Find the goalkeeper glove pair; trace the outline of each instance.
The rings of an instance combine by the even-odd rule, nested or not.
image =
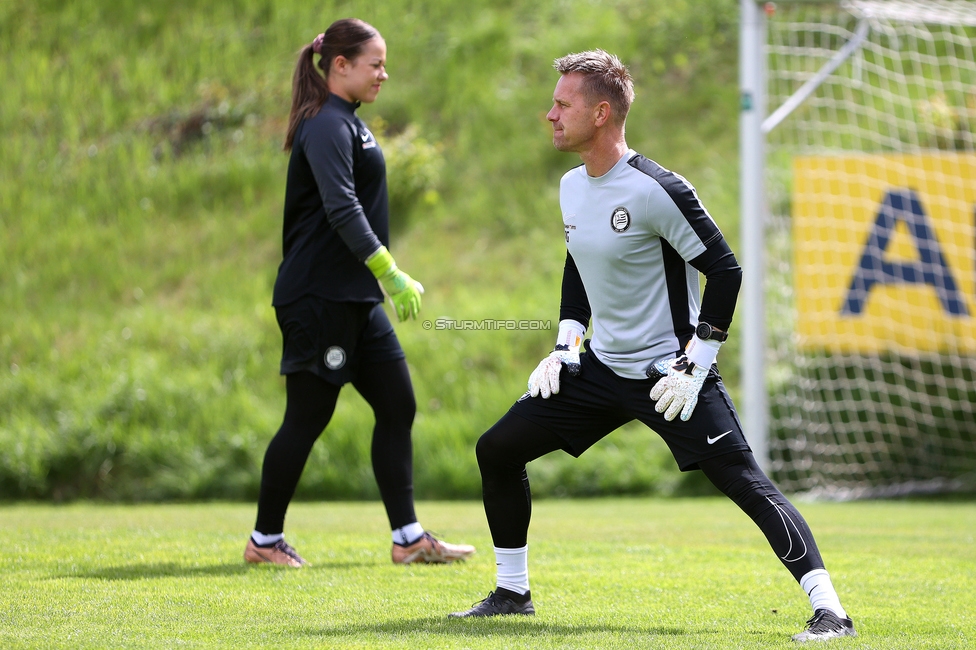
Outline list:
[[[680,413],[681,421],[688,421],[696,407],[701,389],[721,346],[721,341],[693,338],[687,346],[684,354],[662,368],[653,363],[647,370],[648,376],[661,376],[649,394],[651,400],[657,402],[654,409],[659,413],[663,413],[666,420],[671,422]],[[586,329],[580,323],[570,320],[560,321],[556,347],[530,375],[528,383],[529,394],[533,397],[541,396],[546,399],[560,391],[560,372],[565,365],[569,376],[577,376],[580,371],[579,348]]]
[[[421,296],[424,292],[423,286],[398,268],[392,256],[384,245],[365,260],[365,264],[378,280],[393,303],[399,321],[403,322],[409,318],[416,318],[421,306]]]
[[[659,413],[663,413],[666,420],[671,422],[679,413],[682,421],[689,420],[698,401],[699,395],[704,382],[721,346],[721,342],[714,340],[704,340],[695,336],[687,345],[684,353],[668,365],[665,375],[654,385],[649,395],[650,399],[657,402],[654,409]],[[655,363],[646,370],[649,377],[661,373],[663,369],[657,368]]]

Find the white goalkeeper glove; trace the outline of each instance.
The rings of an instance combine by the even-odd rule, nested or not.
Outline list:
[[[694,336],[687,346],[684,354],[675,359],[668,369],[667,375],[659,380],[650,392],[650,399],[657,402],[654,409],[659,413],[663,413],[666,420],[671,421],[680,413],[680,418],[683,422],[689,420],[698,401],[700,391],[721,346],[720,342],[713,340],[703,340]]]
[[[579,351],[585,330],[584,326],[579,322],[567,319],[559,322],[559,331],[555,348],[546,358],[542,360],[531,374],[528,381],[529,394],[533,397],[541,396],[547,400],[552,394],[558,394],[560,387],[560,372],[564,364],[569,375],[574,376],[578,375],[580,371]]]

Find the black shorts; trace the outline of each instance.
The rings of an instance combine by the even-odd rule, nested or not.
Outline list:
[[[354,380],[357,370],[364,364],[385,362],[406,358],[393,329],[380,303],[335,302],[312,296],[305,296],[299,300],[276,308],[276,316],[284,339],[280,371],[284,375],[302,371],[311,372],[331,383],[339,386]]]
[[[613,431],[632,420],[639,420],[660,435],[670,449],[681,471],[697,469],[699,461],[736,451],[750,450],[734,407],[715,366],[711,369],[699,395],[699,400],[690,419],[685,423],[678,417],[669,422],[655,410],[655,402],[648,397],[655,379],[635,380],[620,377],[596,358],[590,351],[580,354],[581,368],[579,375],[572,377],[563,370],[560,374],[560,392],[546,399],[525,394],[511,407],[511,411],[559,436],[567,443],[564,450],[576,457]]]

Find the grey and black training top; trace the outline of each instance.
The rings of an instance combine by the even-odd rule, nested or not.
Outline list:
[[[381,150],[371,132],[355,113],[359,103],[350,103],[332,93],[317,115],[301,122],[296,130],[288,169],[284,208],[283,237],[283,257],[274,287],[273,304],[280,307],[308,294],[335,301],[360,302],[383,302],[383,295],[376,280],[362,261],[381,247],[389,244],[388,203],[385,161]]]
[[[598,358],[621,377],[644,380],[646,367],[657,358],[681,350],[691,338],[700,319],[726,331],[731,324],[742,273],[724,237],[698,197],[694,187],[683,178],[630,149],[610,171],[598,178],[589,177],[583,165],[564,174],[560,186],[560,202],[568,250],[563,280],[560,319],[574,319],[587,326],[592,315],[592,339],[589,346]],[[699,303],[699,270],[706,276],[705,290]]]

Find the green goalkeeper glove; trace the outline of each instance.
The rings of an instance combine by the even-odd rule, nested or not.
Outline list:
[[[365,264],[379,281],[394,305],[398,319],[401,323],[409,318],[416,318],[421,306],[421,296],[424,292],[423,286],[398,268],[392,256],[384,245],[366,259]]]

